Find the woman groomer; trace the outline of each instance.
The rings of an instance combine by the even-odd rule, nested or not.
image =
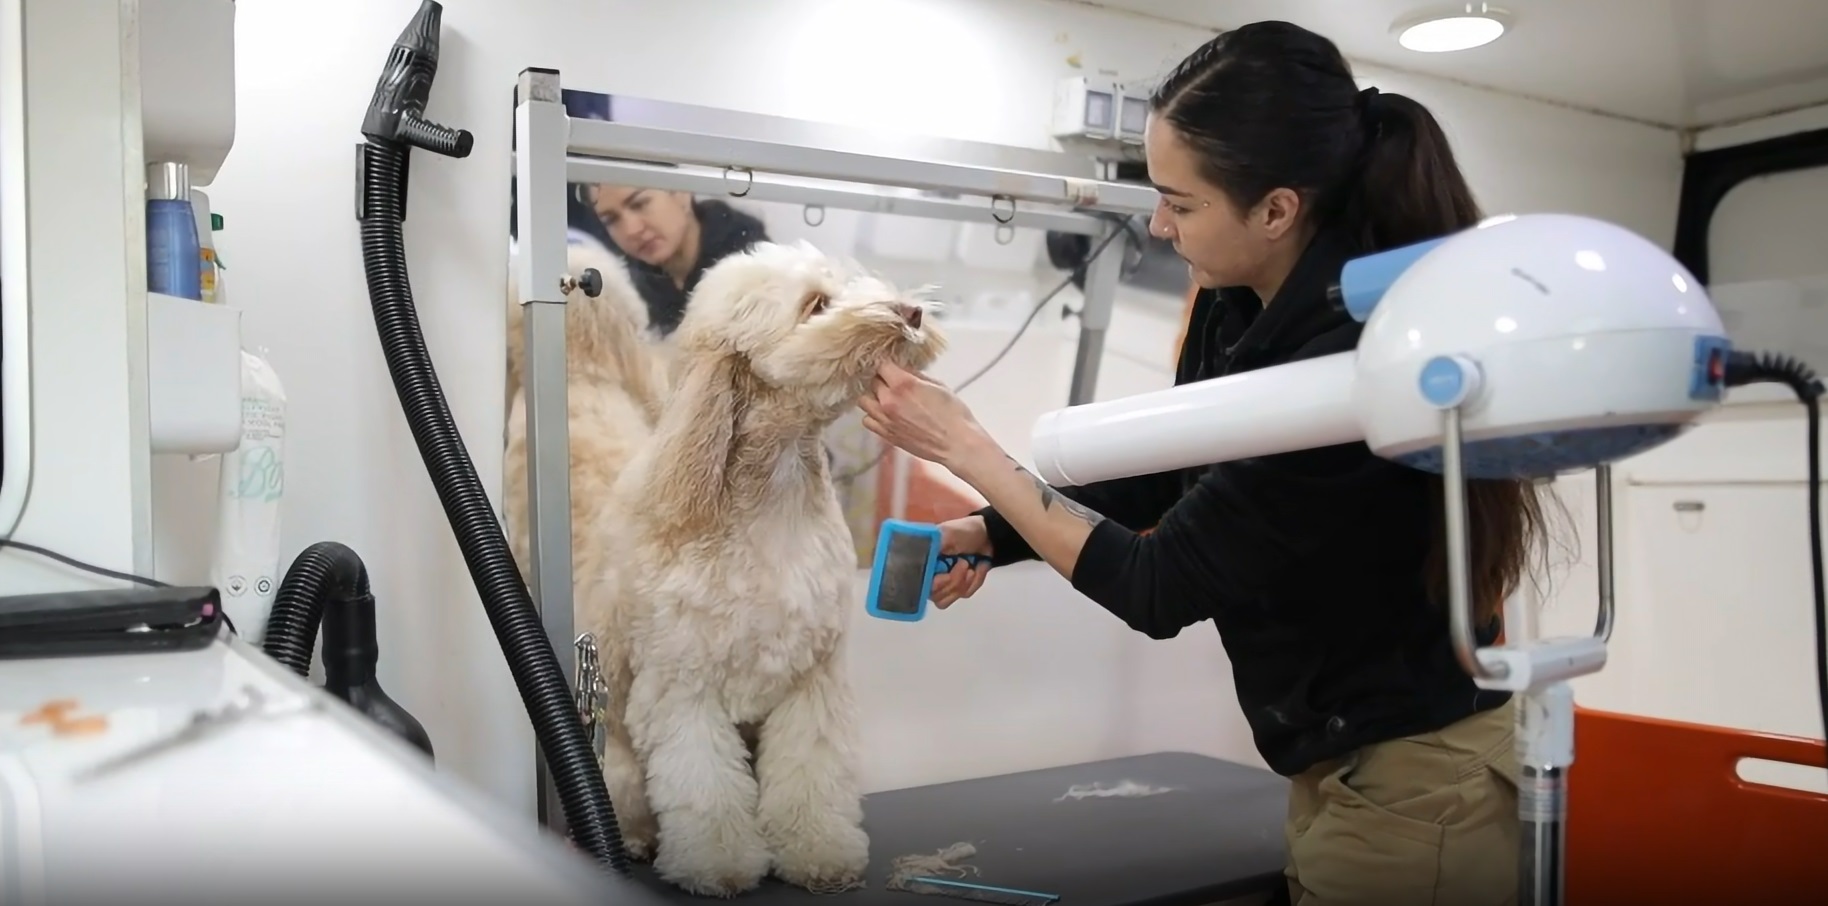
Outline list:
[[[631,263],[630,274],[648,307],[650,326],[663,336],[671,333],[682,319],[689,295],[706,269],[721,259],[767,239],[762,221],[721,201],[699,201],[686,192],[602,184],[590,188],[587,196],[610,238]]]
[[[942,526],[945,551],[989,554],[996,565],[1039,557],[1135,630],[1161,640],[1209,618],[1221,634],[1258,750],[1272,769],[1292,779],[1287,825],[1289,894],[1295,904],[1479,904],[1514,900],[1519,838],[1509,695],[1478,690],[1456,661],[1447,634],[1440,478],[1381,460],[1360,442],[1069,488],[1051,489],[1008,457],[946,387],[890,366],[862,402],[867,426],[891,444],[948,468],[989,500],[990,507]],[[1265,21],[1218,36],[1178,65],[1155,94],[1145,140],[1149,175],[1163,196],[1150,229],[1174,242],[1200,287],[1175,381],[1186,383],[1352,350],[1362,327],[1327,301],[1327,288],[1355,256],[1471,227],[1480,215],[1437,121],[1411,98],[1359,89],[1334,43],[1291,24]],[[1500,604],[1518,582],[1542,530],[1540,502],[1526,482],[1475,482],[1470,490],[1472,573],[1482,644],[1498,635]],[[934,603],[943,607],[981,587],[985,571],[960,567],[935,582]]]

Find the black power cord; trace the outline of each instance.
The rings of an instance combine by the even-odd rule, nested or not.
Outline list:
[[[11,539],[0,538],[0,548],[13,548],[40,556],[92,574],[153,588],[169,588],[169,584],[155,579],[91,564],[61,553],[36,545]]]
[[[1814,371],[1798,359],[1780,354],[1733,351],[1725,358],[1723,374],[1725,387],[1733,387],[1756,383],[1781,383],[1789,386],[1806,410],[1809,537],[1811,546],[1818,702],[1823,722],[1825,744],[1828,744],[1828,595],[1824,591],[1820,466],[1820,398],[1825,388]]]

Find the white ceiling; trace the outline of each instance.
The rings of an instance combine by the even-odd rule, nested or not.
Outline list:
[[[1828,0],[1510,0],[1498,3],[1516,17],[1509,33],[1489,46],[1456,53],[1420,54],[1399,47],[1390,29],[1397,20],[1444,5],[1437,0],[1081,0],[1092,4],[1220,30],[1268,18],[1290,21],[1330,37],[1353,60],[1427,74],[1667,126],[1710,126],[1828,101]]]

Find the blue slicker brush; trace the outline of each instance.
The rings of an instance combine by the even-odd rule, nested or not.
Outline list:
[[[887,518],[881,525],[873,563],[866,603],[866,612],[877,618],[913,623],[924,618],[935,577],[950,570],[962,560],[974,568],[987,559],[975,554],[955,555],[941,554],[941,532],[937,525]]]

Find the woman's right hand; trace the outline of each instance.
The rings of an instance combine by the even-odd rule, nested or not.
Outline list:
[[[931,601],[937,608],[944,609],[957,600],[974,594],[982,585],[991,567],[988,561],[992,550],[983,516],[970,515],[939,524],[941,536],[941,553],[948,555],[974,554],[986,558],[984,562],[974,568],[962,559],[947,573],[936,575],[933,582]]]

